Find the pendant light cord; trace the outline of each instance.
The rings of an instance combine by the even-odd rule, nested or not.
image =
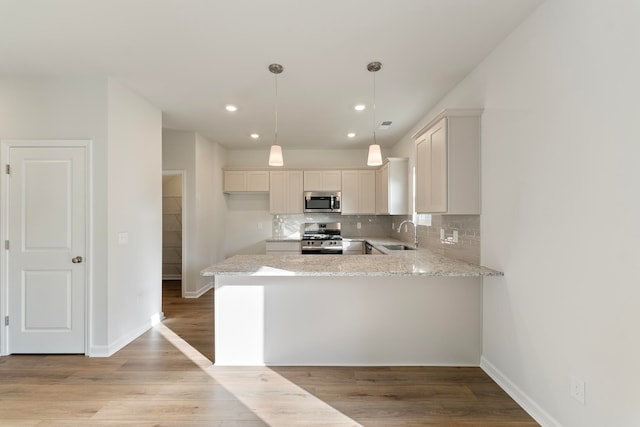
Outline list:
[[[377,144],[376,133],[376,76],[375,78],[376,72],[373,72],[373,124],[373,132],[374,144]]]
[[[275,108],[275,145],[279,144],[278,143],[278,83],[277,78],[278,74],[274,72],[275,80]]]

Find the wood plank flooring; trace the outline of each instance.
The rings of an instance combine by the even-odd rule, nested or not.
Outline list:
[[[15,355],[0,358],[0,426],[141,426],[194,427],[319,426],[415,427],[419,426],[494,427],[529,427],[538,425],[479,368],[401,367],[216,367],[188,341],[206,347],[206,337],[213,337],[204,328],[205,320],[201,326],[192,314],[211,315],[203,307],[212,307],[213,295],[204,295],[211,300],[182,300],[167,293],[164,308],[168,320],[143,335],[110,358],[90,358],[72,355]]]
[[[164,280],[163,285],[163,304],[162,308],[166,319],[163,323],[211,361],[214,361],[214,318],[213,314],[214,294],[213,288],[199,298],[181,298],[181,282]]]

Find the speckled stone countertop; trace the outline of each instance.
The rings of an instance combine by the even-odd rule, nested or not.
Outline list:
[[[446,276],[458,277],[503,276],[503,273],[489,268],[446,257],[426,249],[396,251],[383,248],[383,244],[404,244],[404,242],[389,238],[371,237],[373,238],[356,238],[352,239],[367,241],[387,255],[236,255],[202,270],[200,274],[204,276],[225,275],[286,276]]]

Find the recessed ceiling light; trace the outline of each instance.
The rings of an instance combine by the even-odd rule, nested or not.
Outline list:
[[[260,135],[256,133],[253,133],[250,135],[252,139],[257,139],[261,136]]]
[[[354,107],[354,109],[357,111],[363,111],[366,107],[367,106],[363,104],[359,104]]]
[[[351,132],[352,133],[348,133],[347,136],[349,138],[353,138],[357,135],[355,133]]]
[[[237,107],[233,105],[227,105],[226,104],[225,109],[230,112],[234,112],[237,111]]]

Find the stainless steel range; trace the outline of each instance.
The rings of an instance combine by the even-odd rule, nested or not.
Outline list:
[[[337,222],[333,223],[306,223],[301,242],[301,254],[343,254],[341,230],[341,224]]]

